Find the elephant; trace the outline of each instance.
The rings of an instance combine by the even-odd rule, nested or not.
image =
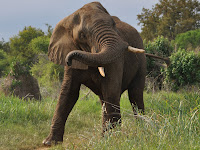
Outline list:
[[[63,141],[64,130],[66,121],[70,113],[78,99],[79,95],[80,87],[82,84],[89,88],[97,95],[98,95],[102,106],[102,133],[106,132],[109,128],[117,126],[115,125],[121,123],[120,104],[120,98],[122,93],[127,90],[129,98],[134,114],[138,113],[135,108],[144,113],[143,91],[144,90],[146,71],[146,59],[145,52],[143,49],[143,41],[137,30],[128,24],[122,21],[117,17],[111,16],[105,8],[98,2],[92,2],[87,4],[59,22],[55,27],[50,40],[48,51],[48,56],[50,60],[57,64],[64,65],[64,76],[59,97],[52,121],[50,132],[48,136],[43,142],[43,144],[49,146]]]

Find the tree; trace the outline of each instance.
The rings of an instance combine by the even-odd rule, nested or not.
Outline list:
[[[30,26],[24,28],[22,32],[21,30],[18,35],[11,38],[10,39],[10,43],[11,53],[10,53],[16,60],[20,60],[20,61],[30,65],[32,62],[35,56],[36,52],[32,49],[29,48],[29,45],[32,40],[38,37],[43,36],[44,36],[44,32],[42,30],[34,28]]]
[[[9,64],[11,60],[11,59],[8,54],[10,51],[10,49],[9,42],[5,42],[3,38],[1,42],[0,40],[0,77],[4,76],[7,72],[9,68]]]
[[[9,63],[8,58],[9,60],[7,53],[6,55],[6,51],[5,53],[1,48],[0,50],[0,77],[2,77],[8,69]]]
[[[51,25],[47,24],[44,24],[48,27],[47,28],[46,36],[50,38],[53,32],[53,29]]]
[[[142,30],[141,34],[144,39],[148,40],[152,40],[158,36],[162,36],[166,37],[170,40],[175,39],[175,38],[177,34],[186,32],[190,30],[200,29],[200,2],[197,1],[199,0],[160,0],[159,3],[154,6],[151,10],[143,8],[142,13],[138,15],[137,16],[137,17],[139,21],[138,25],[142,25]]]
[[[193,50],[197,48],[200,48],[200,29],[196,29],[198,30],[193,30],[183,33],[177,35],[175,39],[175,43],[178,49],[179,48],[184,49],[188,49]]]
[[[29,43],[29,47],[31,50],[36,52],[37,53],[43,53],[47,54],[48,50],[49,43],[50,39],[48,36],[41,36],[36,38],[35,38]]]
[[[3,38],[2,37],[2,41],[0,41],[0,49],[1,49],[5,52],[9,53],[10,51],[10,47],[9,42],[5,42]]]

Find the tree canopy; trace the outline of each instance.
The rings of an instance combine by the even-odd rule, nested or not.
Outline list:
[[[30,42],[34,39],[38,37],[43,36],[45,35],[43,31],[39,29],[34,28],[30,26],[24,28],[22,32],[21,30],[18,35],[11,38],[10,39],[11,56],[14,56],[16,59],[28,64],[32,62],[35,54],[35,52],[31,49],[29,47]]]
[[[44,32],[40,29],[29,26],[24,28],[22,31],[19,31],[18,35],[11,37],[9,42],[5,42],[3,38],[1,42],[0,40],[0,77],[12,71],[12,73],[15,65],[22,67],[27,73],[30,73],[30,70],[34,63],[38,62],[38,55],[42,53],[47,54],[50,37],[52,33],[52,26],[51,26],[47,24],[48,29],[47,32]]]
[[[186,32],[190,30],[195,30],[200,28],[200,2],[197,1],[199,0],[159,0],[159,3],[155,5],[152,9],[152,10],[144,8],[143,7],[142,13],[137,15],[137,17],[139,21],[138,25],[142,25],[142,30],[141,34],[143,38],[144,39],[148,40],[152,40],[158,36],[162,36],[166,37],[170,40],[176,39],[175,38],[177,34]]]
[[[177,35],[175,39],[175,43],[178,48],[185,49],[195,50],[196,49],[200,49],[200,29],[196,29],[198,30],[193,30],[183,33]]]
[[[8,53],[9,51],[10,53],[10,47],[9,42],[5,42],[3,38],[1,42],[0,40],[0,49],[3,50],[3,51]]]

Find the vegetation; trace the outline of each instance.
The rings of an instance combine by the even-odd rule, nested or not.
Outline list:
[[[37,52],[35,53],[41,53],[46,54],[48,51],[48,49],[50,38],[46,36],[42,36],[35,38],[32,40],[31,41],[29,44],[29,46],[30,50],[35,51]]]
[[[185,50],[179,49],[179,51],[175,53],[174,52],[170,58],[171,62],[171,63],[169,67],[167,69],[166,75],[166,80],[170,81],[172,85],[173,88],[177,90],[180,86],[195,84],[200,83],[200,52],[197,54],[196,55],[193,51],[189,52]]]
[[[8,55],[8,54],[10,51],[10,49],[9,42],[5,42],[3,38],[1,42],[0,40],[0,77],[1,77],[8,71],[9,65],[11,61]]]
[[[142,30],[141,34],[143,38],[144,39],[148,40],[152,40],[158,36],[163,36],[169,39],[170,40],[174,40],[177,34],[186,32],[190,30],[195,30],[200,28],[200,21],[199,23],[200,17],[200,8],[199,10],[200,2],[197,0],[159,0],[159,4],[158,2],[151,10],[143,8],[142,13],[138,15],[139,24],[142,25]]]
[[[162,65],[166,63],[162,60],[159,60],[151,57],[147,57],[147,79],[146,81],[147,85],[147,89],[151,89],[153,88],[154,90],[159,89],[161,90],[163,87],[163,82],[165,77],[165,73],[163,72],[165,65]],[[168,39],[163,37],[164,36],[159,36],[151,42],[152,41],[148,41],[144,40],[144,48],[146,51],[146,53],[148,53],[152,54],[166,58],[170,56],[173,51],[173,47],[171,43]]]
[[[169,57],[170,59],[170,64],[166,69],[163,64],[165,62],[149,57],[147,57],[147,82],[151,82],[151,84],[150,88],[157,88],[161,89],[164,85],[171,89],[176,90],[186,85],[195,85],[199,86],[198,84],[200,80],[199,71],[200,73],[200,57],[200,53],[199,49],[200,45],[200,38],[199,33],[199,29],[197,30],[189,31],[185,33],[179,34],[178,34],[176,39],[174,41],[170,41],[162,36],[157,37],[157,38],[152,41],[148,41],[144,40],[144,46],[147,53],[156,54],[154,55],[165,57]],[[183,46],[186,49],[182,49]],[[153,81],[151,79],[152,77]]]
[[[41,93],[42,93],[42,97],[47,97],[47,96],[51,95],[53,99],[56,99],[58,95],[57,93],[59,93],[60,87],[64,74],[64,67],[60,65],[54,64],[54,63],[49,61],[47,55],[40,55],[38,58],[38,62],[34,64],[31,68],[31,72],[34,78],[35,77],[37,79],[39,84]]]
[[[10,49],[9,42],[5,42],[3,38],[1,42],[0,40],[0,49],[3,50],[3,51],[8,53],[9,51],[10,53]]]
[[[182,49],[191,50],[200,49],[200,29],[196,29],[198,30],[193,30],[183,33],[177,35],[175,39],[175,41],[176,47],[178,47]]]
[[[162,37],[158,37],[151,42],[149,41],[144,40],[144,48],[146,51],[146,53],[148,53],[163,57],[169,57],[173,51],[173,47],[169,40],[168,39],[161,36]],[[160,74],[160,67],[158,63],[158,60],[153,59],[155,58],[147,57],[147,74],[155,78],[156,77]],[[165,63],[161,61],[160,64]],[[157,65],[156,63],[157,61]]]
[[[0,132],[1,136],[0,141],[0,149],[3,150],[25,149],[32,149],[40,146],[39,141],[39,139],[41,144],[42,139],[44,136],[44,134],[48,134],[46,130],[47,125],[49,127],[50,122],[50,118],[52,117],[53,110],[53,106],[49,106],[55,104],[50,101],[44,101],[40,102],[36,101],[22,101],[21,99],[14,97],[6,97],[2,94],[1,93],[0,100]]]
[[[68,119],[64,139],[63,145],[56,146],[51,148],[52,149],[110,149],[181,149],[200,149],[200,143],[200,93],[198,92],[194,92],[182,91],[181,93],[165,92],[160,92],[156,94],[148,93],[150,94],[145,93],[144,97],[146,109],[146,115],[137,117],[139,119],[135,119],[126,92],[122,96],[121,104],[122,120],[122,126],[112,130],[112,132],[106,133],[104,137],[101,137],[101,105],[97,96],[91,93],[86,98],[85,95],[86,90],[82,90],[79,101],[78,101]],[[43,139],[48,135],[51,121],[56,102],[48,98],[40,102],[36,101],[23,101],[14,97],[6,97],[2,95],[0,97],[0,119],[0,132],[1,136],[0,141],[0,149],[4,150],[27,149],[36,149],[40,147]]]
[[[36,51],[30,48],[29,47],[30,42],[35,38],[42,36],[44,36],[44,32],[42,30],[34,28],[30,26],[29,27],[25,27],[24,30],[19,32],[18,36],[13,36],[15,37],[10,38],[10,46],[11,50],[10,55],[15,58],[15,59],[19,61],[19,60],[25,64],[31,65],[35,60]]]
[[[4,80],[3,78],[1,85],[6,80],[8,75],[17,80],[22,75],[27,75],[26,77],[34,75],[36,75],[37,80],[41,81],[43,80],[39,80],[40,77],[44,79],[42,84],[40,81],[39,84],[41,85],[41,89],[43,89],[42,85],[49,81],[53,79],[52,78],[46,78],[48,75],[51,76],[57,76],[53,73],[57,74],[56,70],[49,66],[55,66],[59,68],[57,64],[57,66],[52,63],[49,62],[47,56],[48,47],[51,34],[52,30],[52,26],[46,25],[48,26],[48,30],[46,33],[39,29],[30,26],[23,29],[23,31],[20,31],[19,34],[11,38],[7,45],[4,41],[0,42],[0,46],[3,50],[0,50],[0,63],[0,77],[6,76]],[[37,76],[37,72],[41,72],[40,74],[45,75],[43,76]],[[40,59],[44,57],[45,59],[46,57],[46,61],[41,61]],[[42,74],[41,69],[42,67],[45,70]],[[44,65],[39,63],[44,62]],[[16,81],[17,84],[21,81]],[[45,74],[48,73],[50,74]],[[57,73],[60,74],[62,73]],[[45,92],[48,93],[50,92]]]
[[[4,72],[7,71],[8,66],[9,66],[7,53],[0,49],[0,77],[3,76]]]
[[[13,64],[17,63],[21,65],[22,67],[26,67],[28,72],[31,74],[30,70],[33,64],[37,63],[39,54],[46,54],[48,50],[49,41],[51,36],[52,28],[51,26],[47,25],[48,26],[48,30],[46,34],[40,29],[35,28],[30,26],[29,27],[25,27],[22,31],[20,31],[18,35],[11,37],[9,42],[0,41],[0,56],[3,60],[0,60],[0,67],[2,71],[1,70],[1,76],[8,74],[12,69]]]

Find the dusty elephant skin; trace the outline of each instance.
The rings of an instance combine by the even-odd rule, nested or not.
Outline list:
[[[101,4],[97,2],[93,2],[85,5],[71,15],[65,18],[58,23],[55,28],[50,41],[49,50],[49,59],[55,63],[65,65],[64,79],[62,85],[60,94],[55,112],[53,118],[49,136],[43,141],[44,144],[49,146],[53,143],[58,143],[63,141],[63,138],[65,123],[69,114],[74,106],[79,96],[80,85],[83,84],[92,90],[100,99],[102,104],[103,126],[103,133],[108,129],[108,123],[115,125],[116,122],[121,122],[120,107],[120,95],[126,90],[128,90],[129,99],[135,113],[134,107],[137,106],[140,111],[144,112],[143,93],[146,71],[146,59],[144,53],[136,53],[128,51],[128,47],[131,46],[136,48],[143,49],[143,42],[137,31],[129,25],[121,21],[116,17],[111,16]],[[101,75],[99,72],[100,69]]]

